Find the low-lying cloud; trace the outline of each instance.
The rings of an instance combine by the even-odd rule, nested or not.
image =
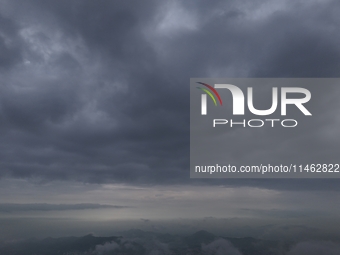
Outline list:
[[[48,204],[44,203],[26,204],[17,204],[10,203],[6,204],[0,204],[0,212],[5,212],[3,213],[10,212],[16,212],[37,211],[55,211],[76,210],[98,209],[107,209],[105,208],[117,209],[128,208],[127,206],[99,204],[93,204],[89,203],[89,204],[84,203],[80,204]]]
[[[294,246],[287,254],[288,255],[339,255],[340,253],[340,245],[332,242],[301,242]]]
[[[202,253],[205,255],[242,255],[230,242],[224,239],[218,239],[206,245],[204,243],[202,246]]]

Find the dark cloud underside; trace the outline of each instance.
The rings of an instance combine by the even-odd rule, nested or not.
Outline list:
[[[335,1],[305,3],[301,1],[292,4],[282,0],[275,3],[259,1],[103,1],[63,1],[30,0],[26,1],[2,1],[0,12],[0,175],[24,178],[37,177],[47,180],[63,179],[99,183],[121,182],[130,184],[195,183],[189,178],[189,77],[339,77],[339,3]],[[230,182],[224,180],[203,182],[207,184],[218,184],[264,186],[275,189],[306,189],[315,188],[315,182],[322,189],[338,189],[338,180],[301,180],[297,181],[277,180],[247,180]],[[309,144],[300,144],[299,150],[311,148]],[[325,97],[332,95],[333,91],[325,91]],[[243,153],[251,153],[250,148]]]

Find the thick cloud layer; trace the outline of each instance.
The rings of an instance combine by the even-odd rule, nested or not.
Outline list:
[[[1,22],[0,29],[0,74],[1,166],[0,175],[24,178],[38,176],[47,180],[66,179],[89,182],[162,183],[188,182],[189,132],[188,86],[190,77],[339,77],[338,15],[339,7],[336,1],[308,2],[298,1],[291,5],[286,1],[267,2],[259,1],[161,1],[144,1],[140,3],[133,1],[41,1],[37,0],[21,1],[3,1],[0,13]]]
[[[238,0],[139,1],[73,0],[0,0],[0,165],[1,221],[5,227],[0,234],[2,239],[32,236],[64,235],[68,233],[85,234],[95,229],[109,235],[115,225],[124,230],[126,226],[167,231],[175,228],[178,232],[212,228],[232,236],[252,235],[267,238],[319,238],[329,232],[336,236],[338,232],[334,224],[338,218],[339,206],[334,201],[339,195],[340,187],[338,179],[322,180],[283,179],[259,180],[194,180],[189,178],[189,78],[195,77],[339,77],[340,37],[339,28],[340,6],[337,0],[288,1]],[[324,159],[339,154],[338,89],[319,87],[309,107],[321,119],[313,128],[303,129],[289,137],[273,131],[260,143],[262,155],[274,155],[268,144],[277,143],[294,158],[309,155]],[[240,150],[244,155],[255,156],[259,147],[255,135],[240,143]],[[155,223],[155,219],[171,220],[166,228],[163,223]],[[111,224],[98,223],[98,219],[115,221]],[[196,218],[191,223],[183,218]],[[8,215],[9,211],[15,214],[12,219]],[[298,246],[290,252],[300,251]],[[314,139],[306,139],[307,134]]]

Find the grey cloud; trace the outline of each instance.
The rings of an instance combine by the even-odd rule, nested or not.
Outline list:
[[[330,242],[301,242],[294,246],[287,254],[288,255],[335,255],[340,253],[340,245],[336,243]]]
[[[241,255],[241,253],[228,241],[223,239],[219,239],[207,244],[203,244],[202,246],[202,250],[203,254],[210,255],[220,255],[224,254],[233,255]]]
[[[119,245],[116,242],[112,241],[113,242],[108,242],[102,245],[97,245],[95,249],[98,254],[105,254],[107,252],[113,251],[119,249]]]
[[[187,183],[210,185],[228,185],[265,186],[272,189],[316,189],[339,189],[338,180],[240,180],[194,181],[189,179],[189,116],[188,89],[190,77],[226,76],[281,77],[338,77],[337,57],[339,57],[337,15],[338,11],[337,2],[301,4],[274,12],[264,11],[264,17],[253,17],[250,9],[259,9],[263,1],[208,1],[166,2],[148,1],[139,2],[125,1],[18,1],[7,1],[3,11],[3,31],[20,42],[19,46],[5,49],[4,62],[8,67],[0,82],[7,85],[1,88],[1,134],[0,177],[12,176],[20,178],[40,177],[47,180],[68,179],[85,182],[104,183],[119,182],[136,184]],[[311,144],[301,144],[299,150],[311,148]],[[244,147],[244,153],[251,153],[254,147]],[[178,24],[172,20],[177,14],[179,18]],[[163,17],[170,17],[168,23],[164,24]],[[277,136],[277,143],[285,138]],[[189,21],[179,19],[192,17]]]
[[[18,34],[19,28],[17,24],[12,19],[7,18],[0,14],[0,53],[1,51],[0,58],[0,72],[4,72],[18,63],[22,60],[22,54],[21,43],[22,43]]]
[[[322,216],[326,216],[329,214],[326,212],[322,212],[306,210],[287,210],[273,209],[267,210],[251,209],[243,208],[239,210],[246,213],[247,213],[253,216],[256,215],[263,217],[288,218],[302,218],[311,217]]]
[[[142,254],[165,255],[171,254],[171,253],[168,247],[168,244],[160,242],[156,238],[152,239],[153,240],[143,237],[139,238],[122,238],[118,244],[115,242],[108,242],[102,245],[97,245],[94,254],[104,255],[107,254],[112,254],[113,251],[124,253],[129,253],[133,252],[135,254]]]
[[[326,29],[332,27],[340,21],[335,17],[335,13],[339,11],[339,8],[335,1],[330,1],[327,6],[316,2],[304,8],[305,12],[304,15],[299,15],[298,9],[289,9],[289,11],[280,11],[269,17],[264,27],[270,33],[266,33],[261,49],[264,55],[258,64],[252,71],[252,76],[265,77],[339,77],[338,69],[339,65],[337,60],[340,53],[339,48],[336,42],[338,39],[331,29]],[[326,15],[325,9],[330,10],[330,15]],[[320,27],[316,24],[322,24]]]
[[[279,225],[272,225],[274,226],[269,225],[264,227],[260,238],[266,239],[277,240],[282,240],[299,241],[308,239],[315,240],[320,240],[324,238],[329,238],[326,233],[327,231],[311,226],[311,224],[304,225],[302,224],[283,224]]]
[[[17,212],[38,211],[55,211],[76,210],[98,209],[107,209],[105,208],[117,209],[128,208],[128,206],[111,205],[99,204],[84,204],[86,203],[78,204],[48,204],[44,203],[28,204],[17,204],[9,203],[7,204],[0,204],[0,212],[4,213]]]

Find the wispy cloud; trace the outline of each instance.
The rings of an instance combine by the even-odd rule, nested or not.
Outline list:
[[[6,212],[4,213],[15,212],[37,211],[55,211],[76,210],[98,209],[106,209],[108,208],[115,209],[130,208],[127,206],[114,205],[100,204],[83,203],[81,204],[55,204],[39,203],[25,204],[3,203],[5,204],[0,204],[0,212]]]

